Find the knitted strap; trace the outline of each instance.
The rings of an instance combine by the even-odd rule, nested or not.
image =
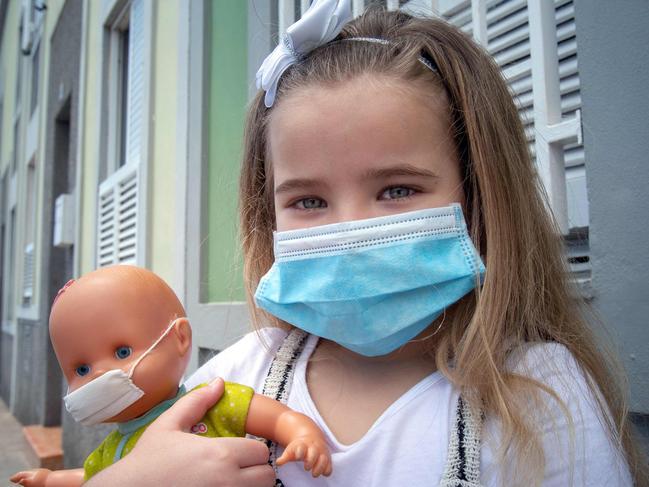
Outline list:
[[[287,336],[277,352],[270,366],[263,388],[262,394],[268,396],[285,404],[287,401],[293,377],[295,362],[302,352],[308,336],[306,332],[295,327]],[[277,444],[267,439],[266,444],[270,451],[269,464],[274,468],[276,475],[276,480],[275,487],[283,487],[281,480],[277,479],[277,473],[278,469],[275,463],[276,459]]]
[[[452,430],[449,442],[447,464],[439,487],[481,487],[480,480],[480,443],[482,419],[482,413],[473,408],[460,396],[458,400],[455,423]]]

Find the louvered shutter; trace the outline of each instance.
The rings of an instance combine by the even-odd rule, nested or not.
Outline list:
[[[144,12],[142,0],[134,0],[131,5],[129,29],[129,53],[126,131],[126,160],[124,165],[102,182],[99,189],[97,239],[97,266],[103,266],[121,263],[137,264],[138,254],[139,208],[140,166],[142,162],[144,112],[145,82],[144,33]]]
[[[497,1],[491,0],[486,2],[486,25],[488,50],[502,69],[517,100],[532,155],[535,156],[535,138],[532,83],[532,66],[530,52],[530,36],[527,0],[513,0]],[[581,100],[579,92],[579,76],[577,65],[574,7],[572,0],[555,0],[555,15],[557,30],[557,50],[558,56],[562,115],[567,118],[575,117],[581,106]],[[564,146],[564,159],[566,170],[566,180],[568,223],[570,229],[588,227],[588,205],[585,174],[583,144],[575,142]],[[473,34],[472,5],[471,1],[439,0],[439,15],[460,28],[469,35]],[[473,12],[477,12],[474,4]]]
[[[534,94],[532,88],[532,69],[528,4],[527,0],[510,0],[500,1],[472,0],[484,4],[487,42],[482,41],[502,69],[516,98],[532,156],[536,159],[535,138],[538,133],[534,125]],[[573,276],[580,284],[590,278],[589,249],[585,231],[589,224],[589,216],[583,146],[580,142],[572,142],[563,147],[565,175],[567,223],[570,235],[566,242],[566,252]],[[557,42],[561,112],[563,117],[580,123],[578,116],[581,107],[580,84],[577,62],[577,44],[575,30],[574,4],[572,0],[554,0]],[[440,0],[440,15],[470,35],[474,33],[472,17],[479,9],[469,1]]]
[[[29,302],[33,298],[34,278],[34,245],[32,241],[25,246],[24,250],[23,273],[23,292],[22,294],[23,300]]]
[[[113,264],[124,263],[135,264],[137,256],[137,220],[138,199],[137,195],[138,181],[138,165],[128,164],[121,168],[100,185],[99,194],[99,208],[97,262],[99,267]]]

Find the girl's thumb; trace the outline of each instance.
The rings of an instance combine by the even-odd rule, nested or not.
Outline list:
[[[191,427],[204,417],[209,408],[216,404],[222,395],[224,390],[224,381],[220,378],[216,378],[206,385],[202,385],[188,393],[180,399],[168,410],[163,413],[149,428],[153,428],[159,430],[172,430],[189,431]]]

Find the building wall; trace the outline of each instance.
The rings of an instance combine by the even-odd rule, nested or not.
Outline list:
[[[241,256],[238,233],[238,181],[242,155],[244,122],[248,96],[248,2],[231,2],[227,0],[210,2],[209,31],[209,83],[208,88],[209,118],[207,122],[206,142],[208,150],[207,227],[206,242],[208,246],[207,271],[207,292],[205,297],[207,302],[222,302],[243,301],[245,297],[243,291]]]
[[[0,277],[3,281],[2,290],[4,294],[0,299],[6,296],[10,287],[16,288],[16,274],[9,275],[10,263],[10,237],[8,201],[10,192],[11,162],[13,150],[14,130],[14,118],[16,103],[16,67],[18,63],[18,30],[20,10],[20,2],[9,2],[6,6],[5,17],[0,46],[1,51],[0,56],[1,61],[0,71],[2,90],[2,102],[3,110],[0,114],[2,121],[0,128],[2,141],[0,145],[0,178],[5,177],[4,186],[2,190],[0,209],[3,213],[1,220],[4,228],[4,245],[5,259],[2,265],[2,273]],[[14,325],[4,320],[10,313],[9,307],[11,303],[3,302],[1,311],[0,322],[0,396],[8,406],[11,401],[11,387],[13,374],[14,346]]]
[[[84,128],[80,136],[81,152],[82,156],[80,163],[81,176],[80,181],[80,208],[78,226],[79,244],[76,274],[80,275],[95,269],[95,240],[97,209],[97,194],[100,151],[100,120],[102,107],[101,102],[101,86],[100,82],[102,74],[101,58],[102,40],[104,33],[101,23],[101,2],[85,2],[85,17],[86,27],[84,31],[85,36],[82,41],[82,58],[81,63],[86,66],[81,73],[80,81],[84,95],[81,105],[81,121]]]
[[[595,7],[589,0],[576,0],[577,35],[579,39],[579,65],[582,78],[583,134],[587,165],[587,178],[590,212],[590,239],[594,304],[613,331],[621,350],[624,364],[629,372],[633,411],[649,414],[649,294],[649,260],[648,256],[649,228],[646,223],[649,206],[646,187],[649,180],[649,52],[646,48],[649,43],[649,6],[645,0],[630,0],[622,5],[617,2],[598,2]]]
[[[153,92],[151,121],[152,133],[150,160],[151,218],[149,229],[150,269],[165,279],[179,293],[179,286],[175,279],[175,261],[176,245],[184,245],[184,241],[179,242],[176,236],[178,228],[176,207],[184,196],[177,178],[176,169],[177,158],[176,138],[173,134],[178,133],[178,97],[177,88],[179,75],[177,62],[178,56],[178,35],[179,23],[178,18],[179,2],[156,2],[154,29],[153,85],[151,88]]]

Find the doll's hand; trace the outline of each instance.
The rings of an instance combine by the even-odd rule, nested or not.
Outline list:
[[[291,461],[298,461],[303,460],[305,470],[311,471],[313,477],[317,477],[321,475],[329,476],[332,471],[331,457],[327,446],[323,439],[318,436],[312,435],[295,438],[289,443],[280,457],[275,463],[279,466]]]
[[[52,470],[40,468],[31,470],[18,472],[12,476],[9,480],[14,483],[28,487],[45,487],[48,476],[52,473]]]

